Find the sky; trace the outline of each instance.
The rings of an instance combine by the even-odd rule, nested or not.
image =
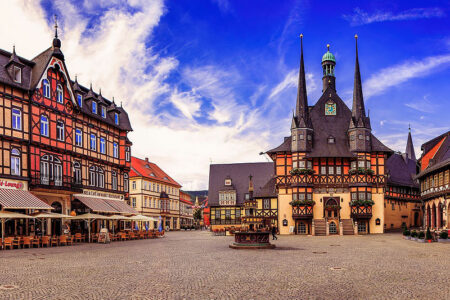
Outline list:
[[[50,46],[53,36],[53,15],[58,15],[60,40],[70,76],[87,87],[91,82],[95,91],[101,89],[103,95],[121,102],[129,114],[134,131],[128,134],[133,143],[132,154],[156,163],[187,190],[207,189],[210,163],[227,163],[268,161],[267,156],[258,154],[278,146],[289,135],[292,111],[295,107],[300,48],[299,34],[303,34],[305,64],[309,105],[313,105],[321,95],[321,58],[328,44],[337,61],[335,72],[338,95],[351,107],[355,57],[354,35],[358,34],[359,57],[365,104],[370,113],[372,132],[391,149],[404,152],[410,123],[416,154],[419,158],[421,144],[432,138],[449,130],[450,90],[450,1],[360,1],[180,0],[89,0],[52,1],[10,0],[0,2],[0,48],[10,51],[15,44],[18,55],[31,59]]]

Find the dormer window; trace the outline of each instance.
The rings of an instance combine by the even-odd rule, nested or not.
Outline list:
[[[225,186],[231,186],[232,181],[230,180],[232,179],[225,179]]]
[[[21,83],[22,76],[21,75],[21,68],[14,66],[13,73],[13,77],[15,82],[17,83]]]
[[[335,144],[335,138],[333,137],[328,137],[327,142],[328,140],[328,144]]]
[[[81,107],[83,106],[83,101],[82,101],[83,99],[81,94],[77,94],[77,102],[80,108]]]
[[[106,118],[106,110],[105,106],[101,106],[101,116],[104,118]]]
[[[92,103],[92,113],[97,114],[97,104],[94,100]]]
[[[63,89],[61,85],[57,85],[57,102],[63,104],[64,100],[63,102]]]
[[[43,82],[43,91],[44,97],[49,98],[50,98],[50,85],[48,80],[46,79],[44,79]]]
[[[119,117],[118,113],[114,113],[114,120],[116,125],[119,125]]]

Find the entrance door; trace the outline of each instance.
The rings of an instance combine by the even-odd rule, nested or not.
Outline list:
[[[414,225],[415,227],[419,226],[418,223],[419,218],[419,214],[420,213],[416,212],[414,214]]]
[[[62,226],[61,219],[51,219],[51,234],[54,235],[60,235],[62,230]],[[61,203],[57,202],[54,202],[50,205],[54,208],[52,212],[57,213],[61,214],[62,212],[62,207]]]

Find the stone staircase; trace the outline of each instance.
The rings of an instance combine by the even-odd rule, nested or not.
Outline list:
[[[343,228],[343,235],[354,235],[354,229],[352,219],[341,219],[342,224]]]
[[[315,233],[316,236],[325,236],[326,234],[326,223],[325,219],[314,219]]]

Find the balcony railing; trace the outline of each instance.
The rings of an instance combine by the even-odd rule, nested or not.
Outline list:
[[[372,206],[351,206],[351,217],[355,219],[370,219],[372,216]]]
[[[306,185],[323,186],[334,185],[343,186],[348,186],[352,184],[365,183],[380,185],[383,185],[385,182],[385,176],[383,175],[356,174],[352,175],[348,174],[338,175],[321,175],[316,174],[312,175],[295,175],[277,176],[277,185],[282,186],[299,186]]]
[[[278,216],[277,211],[277,209],[259,209],[255,210],[255,217],[271,218],[275,218]]]
[[[77,188],[81,189],[83,187],[81,183],[78,184],[73,182],[72,177],[70,176],[63,176],[56,178],[52,178],[49,176],[45,176],[40,174],[40,172],[34,172],[31,178],[31,183],[29,183],[33,186],[38,186],[47,188],[64,189],[72,189]]]
[[[233,219],[213,219],[209,222],[211,222],[211,225],[232,225],[241,224],[241,218],[237,218]]]
[[[309,219],[313,218],[313,206],[293,206],[292,209],[292,217],[295,219]]]

